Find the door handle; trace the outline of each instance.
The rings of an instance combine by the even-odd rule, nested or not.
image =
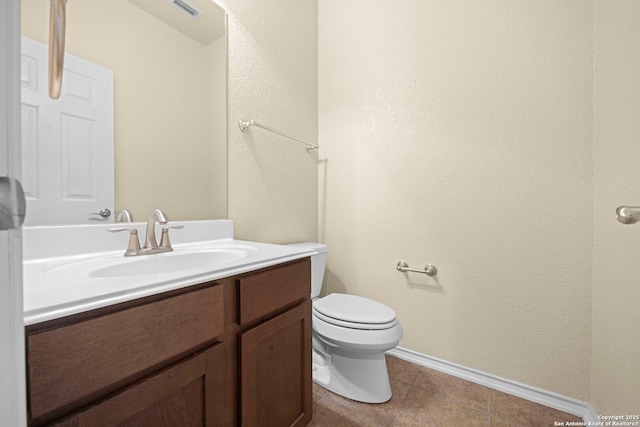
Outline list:
[[[104,219],[106,219],[110,217],[111,213],[110,209],[106,208],[103,209],[99,211],[101,212],[95,213],[90,213],[90,215],[98,215]]]
[[[616,214],[618,221],[624,224],[633,224],[640,220],[640,207],[634,206],[619,206],[616,210]]]
[[[26,211],[26,201],[23,189],[21,183],[17,179],[9,177],[0,177],[0,231],[9,230],[21,227],[24,222]]]

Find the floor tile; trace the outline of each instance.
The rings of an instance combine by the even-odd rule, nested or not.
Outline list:
[[[419,366],[419,373],[413,385],[425,391],[436,394],[481,411],[488,412],[489,392],[489,388],[484,386],[433,370],[425,367]]]
[[[520,424],[514,423],[494,417],[490,417],[490,427],[524,427]]]
[[[474,427],[488,427],[488,414],[474,409],[464,405],[458,404],[442,396],[412,387],[403,406],[400,410],[392,427],[451,427],[455,426]]]
[[[319,390],[314,389],[314,415],[313,422],[308,426],[315,427],[349,427],[354,426],[391,427],[399,409],[403,404],[409,390],[410,386],[400,381],[390,379],[393,396],[388,402],[377,404],[370,404],[354,401],[335,394],[319,386],[315,385],[318,389],[324,390],[324,394]]]
[[[329,404],[325,401],[322,401],[314,405],[313,421],[307,427],[362,427],[363,425],[360,415],[351,411],[342,405],[336,404]],[[386,427],[388,426],[377,424],[368,424],[372,427]]]
[[[401,359],[393,356],[386,355],[386,359],[387,367],[389,373],[389,377],[412,385],[417,377],[419,370],[419,366],[415,364]]]
[[[387,362],[393,393],[392,400],[382,404],[367,404],[350,400],[335,394],[315,384],[313,389],[314,407],[314,418],[310,426],[315,427],[407,427],[424,426],[459,427],[540,427],[553,426],[555,421],[582,421],[578,417],[532,402],[418,365],[387,355]]]
[[[314,382],[313,385],[313,398],[314,402],[316,402],[320,400],[326,396],[328,392],[326,389],[320,386]]]
[[[582,419],[576,416],[533,402],[508,394],[495,390],[491,390],[490,395],[491,418],[497,423],[500,421],[510,423],[517,426],[520,425],[526,427],[538,427],[553,426],[555,421],[563,422],[570,421],[582,421]]]

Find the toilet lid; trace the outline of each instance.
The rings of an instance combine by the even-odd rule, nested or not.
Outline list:
[[[386,325],[395,321],[396,317],[395,311],[380,302],[359,296],[334,293],[313,302],[313,310],[332,319],[359,324]]]

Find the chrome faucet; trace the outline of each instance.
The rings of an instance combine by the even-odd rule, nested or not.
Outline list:
[[[130,231],[130,237],[127,249],[124,256],[136,256],[173,251],[169,237],[169,229],[173,228],[178,229],[184,228],[182,225],[166,226],[162,228],[162,237],[160,246],[158,246],[155,234],[155,226],[156,222],[164,226],[168,222],[164,214],[161,210],[157,209],[152,211],[148,218],[146,229],[145,243],[143,247],[140,247],[137,228],[131,227],[119,227],[108,229],[109,232]]]

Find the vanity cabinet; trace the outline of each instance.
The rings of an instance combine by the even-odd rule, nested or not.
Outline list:
[[[269,270],[237,279],[240,305],[240,322],[242,329],[240,336],[240,366],[241,418],[243,426],[306,426],[312,419],[312,381],[311,377],[312,363],[311,335],[310,266],[307,262],[298,262],[279,269]],[[269,319],[256,324],[256,319]]]
[[[310,260],[306,258],[247,273],[33,325],[26,327],[29,426],[47,425],[69,427],[92,426],[208,426],[304,426],[312,419],[311,347]]]

